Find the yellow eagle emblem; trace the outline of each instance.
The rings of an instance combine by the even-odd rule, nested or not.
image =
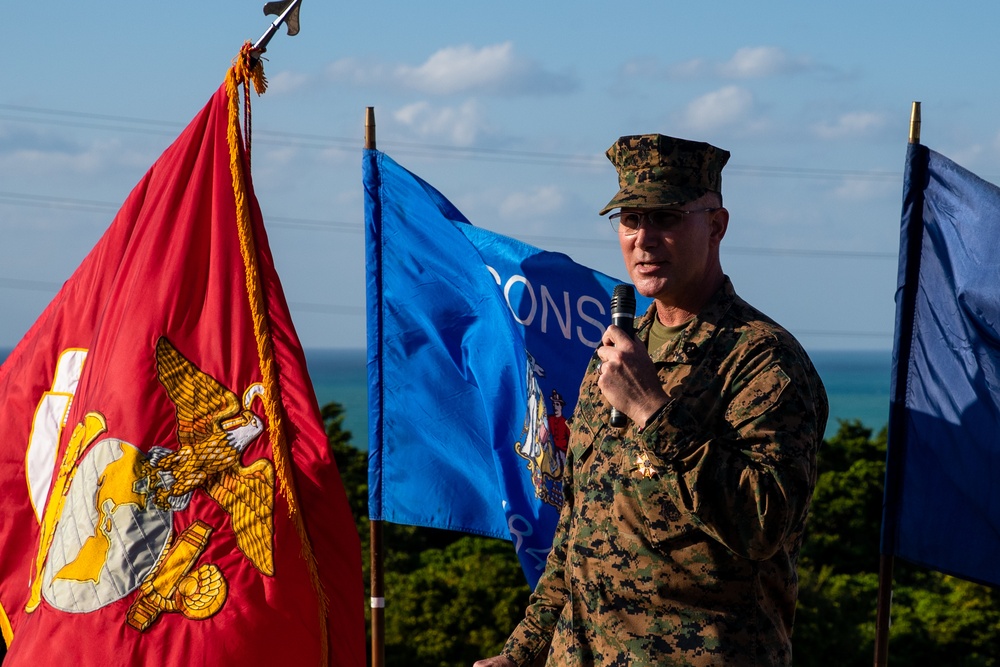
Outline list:
[[[152,447],[148,455],[148,479],[156,504],[164,509],[181,510],[186,508],[195,490],[202,489],[228,513],[240,549],[259,571],[273,576],[273,528],[274,474],[273,463],[262,457],[245,468],[242,463],[242,453],[265,430],[261,418],[249,408],[255,396],[263,394],[263,387],[257,383],[246,390],[242,404],[235,394],[183,356],[167,339],[161,337],[156,343],[157,377],[175,406],[179,449]]]

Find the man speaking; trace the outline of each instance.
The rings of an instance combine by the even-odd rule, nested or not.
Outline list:
[[[816,477],[816,455],[826,427],[828,405],[824,387],[807,354],[787,331],[740,298],[721,267],[719,250],[730,220],[721,195],[721,173],[730,153],[707,144],[655,134],[621,137],[606,153],[618,171],[620,190],[600,214],[618,209],[610,218],[619,240],[625,265],[637,291],[655,301],[634,324],[634,337],[618,326],[610,326],[583,380],[572,424],[564,484],[565,501],[545,569],[530,599],[528,609],[499,656],[478,661],[474,667],[527,666],[547,653],[546,664],[627,666],[792,665],[791,633],[797,595],[796,565]],[[624,426],[610,425],[612,409],[624,415]]]

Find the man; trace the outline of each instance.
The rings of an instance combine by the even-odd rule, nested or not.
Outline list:
[[[655,302],[637,322],[635,339],[616,326],[609,327],[583,381],[573,421],[564,484],[565,502],[545,570],[531,598],[525,617],[508,640],[500,656],[477,662],[475,667],[526,666],[547,652],[549,665],[667,666],[672,665],[792,665],[791,632],[797,594],[796,564],[816,476],[816,458],[829,410],[823,385],[805,352],[788,332],[738,297],[720,264],[719,249],[730,219],[721,197],[721,172],[730,154],[709,144],[658,135],[622,136],[606,153],[619,173],[620,191],[600,213],[620,208],[613,218],[628,273],[638,291]],[[627,425],[617,429],[608,425],[612,406],[630,417]]]

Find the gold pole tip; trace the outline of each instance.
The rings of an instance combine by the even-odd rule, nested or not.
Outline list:
[[[909,136],[909,143],[914,144],[920,144],[921,116],[921,103],[918,101],[913,101],[911,109],[911,114]]]

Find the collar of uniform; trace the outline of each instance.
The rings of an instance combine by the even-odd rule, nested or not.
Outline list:
[[[719,323],[736,299],[736,294],[729,277],[725,275],[723,284],[704,307],[673,340],[650,352],[652,360],[656,363],[668,363],[691,364],[700,359],[702,346],[712,339]],[[648,340],[655,312],[655,301],[635,324],[637,338],[644,344],[648,344]]]

